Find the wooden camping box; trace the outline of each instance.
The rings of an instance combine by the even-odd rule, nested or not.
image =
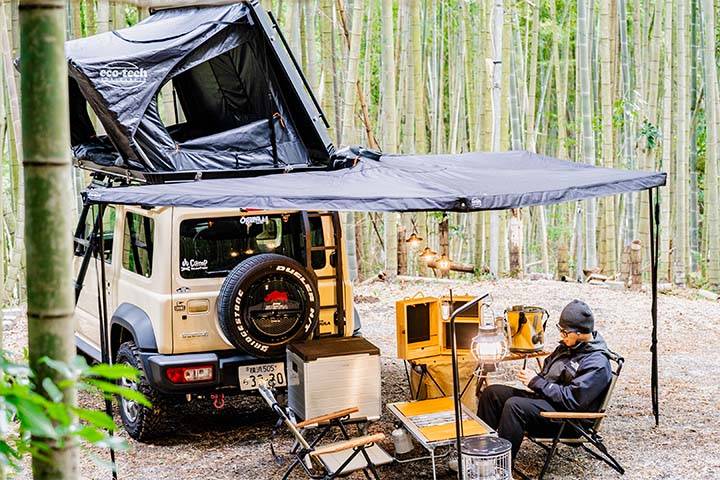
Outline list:
[[[396,301],[396,320],[397,352],[398,358],[406,360],[414,360],[441,355],[449,355],[451,351],[450,318],[443,318],[442,311],[443,302],[450,303],[450,297],[431,297],[418,296]],[[479,304],[457,317],[455,322],[458,354],[469,354],[472,340],[477,334],[479,324],[482,318],[482,305]],[[470,296],[454,296],[451,306],[451,311],[460,307],[474,298]]]
[[[440,300],[435,297],[414,297],[396,301],[396,321],[397,349],[398,359],[411,360],[440,354],[439,328],[440,316]]]
[[[482,319],[483,303],[478,303],[468,310],[456,317],[455,324],[457,347],[458,355],[469,355],[473,337],[478,335],[478,329]],[[452,342],[449,318],[442,318],[440,341],[440,353],[449,355],[451,354]],[[464,295],[465,296],[453,296],[450,308],[451,312],[456,310],[466,303],[474,299],[476,297]],[[440,297],[441,305],[445,302],[450,303],[450,297]]]

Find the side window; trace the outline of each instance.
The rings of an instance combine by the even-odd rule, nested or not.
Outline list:
[[[104,258],[107,264],[112,262],[112,254],[114,235],[114,231],[116,220],[116,213],[115,208],[111,206],[106,206],[103,215],[102,225],[104,244]],[[89,210],[80,227],[79,238],[89,242],[93,231],[95,221],[97,217],[99,206],[94,204]],[[74,252],[76,256],[84,256],[87,248],[84,244],[76,243]]]
[[[122,263],[124,269],[145,277],[150,277],[152,272],[154,220],[148,217],[134,213],[127,213],[126,218],[123,239]]]
[[[322,218],[318,217],[311,217],[309,220],[310,225],[311,247],[320,247],[324,246],[324,235],[322,223]],[[311,253],[311,264],[314,270],[320,270],[326,266],[326,251],[322,250],[318,250]]]

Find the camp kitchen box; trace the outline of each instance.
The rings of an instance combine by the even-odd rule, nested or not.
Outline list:
[[[359,411],[350,417],[365,417],[370,420],[377,420],[381,414],[381,390],[380,351],[377,347],[362,337],[332,337],[291,344],[287,348],[288,402],[289,407],[295,414],[303,419],[307,419],[352,407],[358,407]]]

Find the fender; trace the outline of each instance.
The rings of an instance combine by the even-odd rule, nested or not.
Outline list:
[[[113,352],[119,345],[114,345],[113,334],[116,325],[122,327],[130,332],[134,339],[136,345],[142,351],[157,351],[157,344],[152,325],[149,317],[143,310],[136,306],[128,303],[122,303],[113,314],[110,322],[111,342]]]

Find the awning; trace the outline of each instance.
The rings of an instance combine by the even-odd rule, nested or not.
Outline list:
[[[454,211],[461,212],[505,209],[558,203],[644,190],[665,185],[666,173],[601,168],[557,159],[524,151],[501,153],[471,153],[456,155],[384,155],[377,157],[365,154],[347,155],[349,167],[334,170],[286,173],[246,178],[226,178],[174,184],[163,184],[91,189],[87,193],[88,201],[99,203],[169,206],[354,211]]]

